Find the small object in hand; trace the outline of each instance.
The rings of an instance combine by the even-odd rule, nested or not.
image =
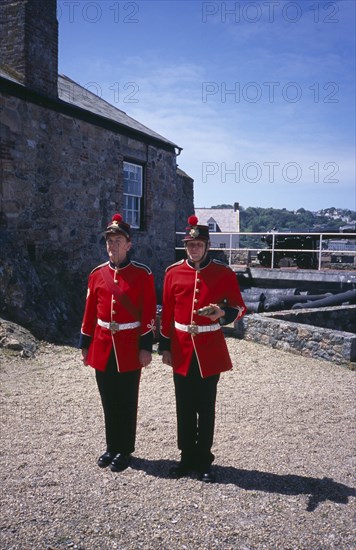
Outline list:
[[[202,316],[207,316],[212,315],[215,313],[215,309],[214,307],[209,305],[201,308],[197,310],[197,313]]]

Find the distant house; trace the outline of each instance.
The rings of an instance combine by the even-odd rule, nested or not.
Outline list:
[[[239,248],[239,235],[237,234],[240,230],[239,208],[239,204],[235,203],[233,208],[195,208],[195,215],[198,217],[199,223],[209,226],[210,239],[212,248]]]
[[[58,74],[58,24],[56,16],[56,0],[0,0],[0,157],[1,165],[0,264],[8,266],[3,270],[0,288],[0,311],[14,321],[22,320],[23,312],[42,305],[41,321],[65,325],[76,300],[82,300],[88,274],[92,268],[107,258],[102,231],[115,212],[121,212],[133,228],[134,252],[136,259],[148,264],[154,272],[159,293],[165,267],[174,261],[175,233],[177,227],[182,227],[193,210],[193,180],[176,166],[181,147],[135,120],[128,115],[87,90],[68,77]],[[75,296],[65,296],[71,286],[76,290]],[[36,318],[38,311],[32,311],[25,319]],[[52,286],[56,287],[50,298],[47,294]],[[18,264],[14,267],[18,255]]]

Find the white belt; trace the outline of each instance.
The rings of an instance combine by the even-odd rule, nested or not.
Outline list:
[[[210,332],[219,330],[221,328],[220,324],[204,325],[206,326],[197,325],[193,324],[187,325],[179,323],[175,320],[175,327],[179,330],[187,332],[193,335],[200,333],[206,332]]]
[[[97,320],[98,325],[114,332],[118,331],[123,330],[133,329],[139,327],[141,323],[139,321],[128,323],[127,323],[105,322],[100,319]]]

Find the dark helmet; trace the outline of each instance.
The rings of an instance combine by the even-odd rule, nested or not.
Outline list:
[[[105,231],[105,235],[106,237],[111,234],[118,234],[120,233],[124,235],[128,240],[131,240],[131,230],[130,225],[123,221],[121,214],[116,213],[118,214],[113,215],[112,219],[107,226],[106,230]]]
[[[208,226],[204,225],[198,225],[198,219],[194,214],[187,219],[188,225],[186,228],[186,234],[183,240],[185,242],[195,240],[201,240],[205,242],[209,242],[209,230]]]

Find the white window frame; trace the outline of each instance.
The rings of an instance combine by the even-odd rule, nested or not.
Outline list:
[[[140,228],[141,214],[143,190],[143,166],[131,162],[125,161],[123,162],[124,182],[124,207],[123,205],[124,220],[133,228]],[[129,173],[129,177],[125,176],[125,172]]]
[[[216,222],[208,222],[208,227],[210,232],[216,232]]]

